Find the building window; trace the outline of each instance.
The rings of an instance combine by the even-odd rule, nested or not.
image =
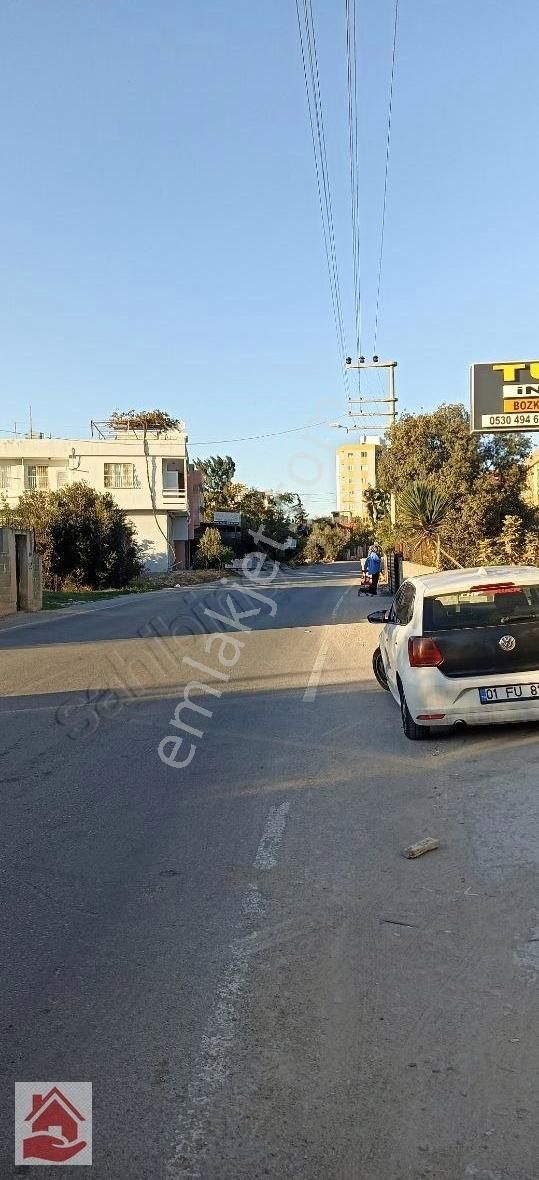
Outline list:
[[[183,460],[164,459],[163,462],[163,490],[176,493],[178,495],[185,491],[185,473]]]
[[[11,488],[12,484],[11,469],[10,465],[6,464],[0,464],[0,489],[5,490]]]
[[[58,489],[66,485],[68,481],[68,474],[66,470],[58,469],[56,475],[56,483]]]
[[[44,489],[48,488],[48,467],[45,465],[28,465],[26,469],[26,488],[29,490]]]
[[[135,473],[135,466],[131,463],[104,463],[104,488],[123,489],[129,490],[139,486]]]

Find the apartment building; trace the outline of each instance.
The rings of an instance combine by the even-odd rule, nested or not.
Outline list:
[[[337,448],[336,457],[337,510],[344,517],[368,517],[364,496],[365,492],[368,488],[377,486],[377,470],[379,457],[384,447],[378,439],[370,439],[364,438],[362,442],[346,443]]]
[[[147,570],[155,572],[166,570],[176,563],[181,569],[189,563],[189,540],[198,524],[202,497],[200,483],[189,464],[187,452],[187,436],[184,430],[147,430],[145,441],[143,431],[130,428],[99,432],[90,439],[60,439],[31,436],[0,441],[0,495],[5,497],[10,505],[15,506],[21,493],[32,489],[55,490],[82,480],[98,491],[110,493],[135,527]],[[195,489],[193,521],[189,518],[188,483]]]

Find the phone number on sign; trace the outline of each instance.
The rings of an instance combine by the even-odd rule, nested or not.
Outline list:
[[[482,427],[505,427],[524,426],[539,427],[539,412],[535,413],[514,413],[482,415]]]

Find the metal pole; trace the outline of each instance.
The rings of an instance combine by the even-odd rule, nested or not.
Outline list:
[[[396,362],[390,366],[388,371],[389,383],[389,393],[391,404],[390,410],[391,416],[391,426],[394,426],[396,422],[396,407],[395,384],[395,374]],[[396,522],[396,502],[394,492],[390,493],[390,520],[393,527]]]
[[[389,426],[395,426],[396,418],[396,407],[395,378],[396,361],[380,361],[377,357],[370,361],[363,360],[362,355],[359,361],[354,362],[347,355],[346,367],[351,369],[374,368],[383,368],[388,370],[388,399],[372,398],[349,399],[351,405],[363,404],[368,405],[383,405],[385,401],[388,407],[386,411],[363,413],[360,408],[360,412],[348,411],[348,418],[373,418],[380,421],[389,419]],[[395,493],[391,492],[389,499],[389,518],[393,525],[395,524],[396,514]]]

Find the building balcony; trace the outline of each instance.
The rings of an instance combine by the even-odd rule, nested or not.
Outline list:
[[[168,507],[174,507],[187,508],[187,495],[185,489],[181,489],[178,487],[173,488],[169,487],[164,487],[162,490],[162,500],[164,505]]]

